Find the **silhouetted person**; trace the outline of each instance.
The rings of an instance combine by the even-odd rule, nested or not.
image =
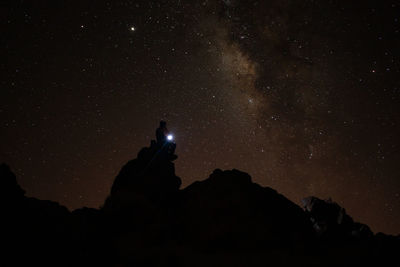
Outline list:
[[[157,144],[161,150],[166,155],[169,160],[174,160],[178,157],[174,154],[176,148],[176,144],[172,140],[168,140],[169,131],[168,130],[166,126],[166,122],[162,120],[160,123],[159,127],[157,128],[156,133]]]
[[[157,128],[156,133],[156,138],[158,145],[162,146],[166,143],[167,139],[167,136],[169,132],[166,126],[166,122],[162,120],[160,123],[159,128]]]

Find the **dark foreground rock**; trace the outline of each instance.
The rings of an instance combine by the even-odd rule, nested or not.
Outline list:
[[[224,171],[217,169],[204,181],[196,182],[184,189],[180,189],[181,181],[176,175],[172,160],[176,159],[153,142],[150,147],[144,148],[140,151],[137,158],[127,163],[116,177],[109,196],[101,209],[82,208],[71,212],[64,207],[54,202],[28,198],[17,183],[15,176],[6,165],[0,165],[0,178],[3,207],[2,211],[5,225],[2,229],[2,241],[6,244],[1,266],[215,266],[396,266],[400,264],[397,255],[400,250],[400,237],[378,234],[374,235],[367,226],[356,222],[336,203],[311,197],[303,200],[304,210],[271,188],[261,186],[252,182],[248,174],[235,170]]]

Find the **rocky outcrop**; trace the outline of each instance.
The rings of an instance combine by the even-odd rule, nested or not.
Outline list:
[[[239,250],[251,250],[265,248],[291,247],[300,243],[307,243],[313,237],[311,223],[302,209],[271,188],[261,186],[252,182],[249,174],[236,170],[224,171],[217,169],[206,180],[194,183],[183,190],[179,202],[179,214],[181,229],[180,235],[184,241],[196,246],[201,246],[216,250],[234,249]]]
[[[176,158],[175,154],[170,154],[167,146],[161,147],[152,141],[150,147],[146,147],[141,149],[136,158],[130,161],[122,167],[112,186],[110,194],[105,203],[102,210],[107,213],[118,213],[123,216],[126,210],[141,212],[144,217],[148,213],[154,214],[156,209],[162,207],[177,194],[181,185],[181,179],[175,175],[175,168],[172,160]]]
[[[322,200],[315,197],[309,197],[302,200],[304,209],[313,225],[314,230],[320,239],[326,239],[331,242],[336,241],[343,242],[347,240],[356,240],[372,238],[373,234],[367,225],[354,222],[352,218],[346,213],[345,209],[341,207],[336,203],[331,200]]]
[[[180,190],[181,180],[175,173],[173,147],[164,147],[152,142],[150,146],[142,149],[135,158],[124,165],[116,178],[103,207],[99,209],[83,208],[70,212],[58,203],[26,197],[8,166],[0,164],[0,178],[3,208],[3,217],[6,224],[2,231],[2,239],[7,245],[4,261],[12,260],[14,266],[36,265],[43,266],[267,266],[363,266],[372,264],[378,266],[392,266],[399,263],[396,255],[400,249],[400,237],[381,234],[374,235],[367,226],[356,222],[336,203],[312,197],[303,200],[303,209],[272,189],[253,183],[249,174],[236,170],[215,170],[207,179],[194,183]]]
[[[3,164],[0,167],[0,174],[2,206],[2,243],[6,244],[3,248],[4,257],[1,259],[3,263],[10,262],[9,266],[23,266],[30,265],[32,262],[41,264],[42,266],[51,265],[51,262],[59,262],[60,258],[65,260],[59,263],[59,266],[68,266],[72,259],[69,247],[74,242],[71,238],[72,229],[71,226],[71,214],[66,208],[53,201],[41,200],[25,196],[25,191],[17,184],[15,176],[7,165]]]

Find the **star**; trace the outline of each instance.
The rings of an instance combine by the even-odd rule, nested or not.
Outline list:
[[[54,6],[42,10],[40,5],[20,5],[22,19],[11,10],[4,28],[7,37],[0,45],[8,59],[0,66],[9,70],[1,78],[6,87],[1,92],[0,120],[4,129],[0,160],[18,168],[18,179],[32,196],[58,201],[72,209],[88,206],[96,207],[102,204],[116,173],[125,160],[133,159],[138,150],[149,143],[160,117],[165,118],[174,132],[179,134],[177,172],[186,185],[209,176],[211,168],[235,168],[248,172],[260,185],[271,186],[295,202],[309,194],[307,184],[312,184],[312,192],[323,198],[330,196],[342,204],[350,214],[375,230],[397,234],[400,230],[400,201],[400,189],[399,170],[393,167],[400,158],[397,135],[400,130],[400,118],[398,110],[398,67],[400,52],[396,45],[399,19],[391,6],[377,0],[369,5],[381,11],[372,13],[368,8],[353,9],[350,0],[331,5],[330,1],[308,2],[299,14],[297,4],[286,1],[277,5],[272,1],[224,1],[196,1],[190,5],[182,5],[183,1],[167,1],[163,4],[131,4],[127,0],[108,5],[109,13],[103,17],[103,4],[93,5],[93,11],[71,3],[71,8],[81,12],[67,12],[63,20],[54,19],[60,10]],[[72,36],[72,45],[64,48],[65,32]],[[384,203],[394,203],[391,216]],[[57,176],[62,186],[50,174],[66,169]],[[369,210],[363,209],[364,202],[375,203]],[[350,197],[357,189],[361,193],[354,198]],[[316,11],[325,16],[313,16]],[[26,22],[31,32],[26,34]],[[52,59],[46,60],[50,50]],[[321,28],[327,22],[334,24]],[[366,25],[359,20],[371,22]]]

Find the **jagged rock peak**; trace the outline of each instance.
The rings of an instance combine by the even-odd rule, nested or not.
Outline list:
[[[145,147],[140,150],[136,158],[128,162],[124,165],[115,179],[111,189],[111,193],[104,206],[106,207],[128,206],[137,202],[138,198],[150,200],[152,202],[157,202],[164,201],[166,197],[174,193],[178,192],[181,185],[181,179],[175,173],[175,167],[173,161],[178,157],[169,151],[169,147],[165,145],[160,146],[153,140],[149,147]]]
[[[0,163],[0,182],[1,184],[0,188],[1,192],[0,193],[3,198],[10,199],[14,200],[16,198],[20,198],[24,196],[25,195],[25,191],[21,188],[17,182],[17,180],[15,174],[11,171],[9,166],[6,164],[2,163],[1,165]]]

